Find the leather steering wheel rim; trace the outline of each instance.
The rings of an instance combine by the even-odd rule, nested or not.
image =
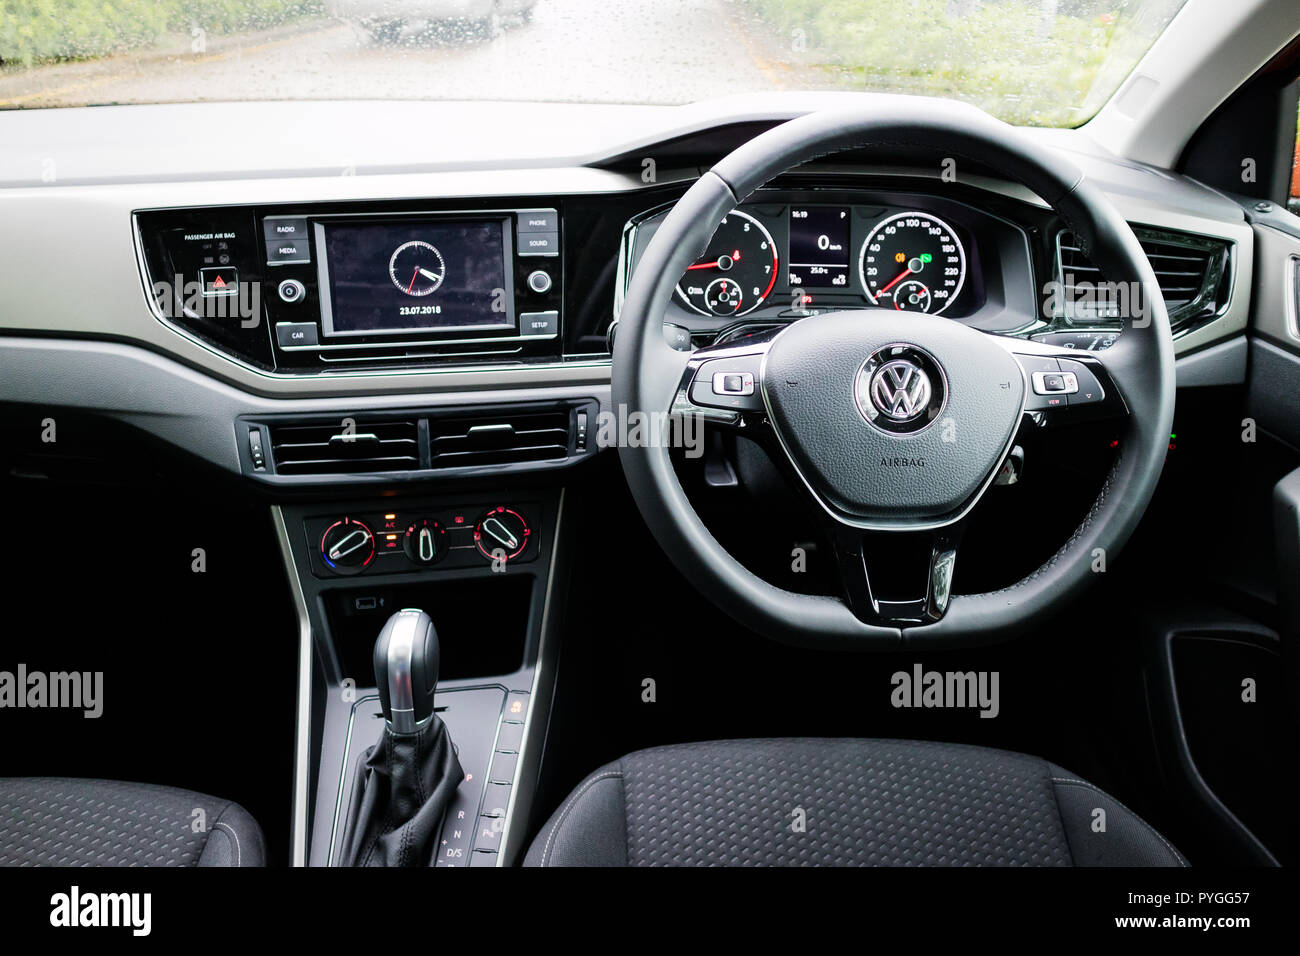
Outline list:
[[[1110,281],[1138,283],[1146,309],[1123,319],[1123,332],[1105,353],[1105,367],[1129,409],[1128,428],[1108,477],[1082,523],[1049,561],[1017,583],[996,592],[953,596],[944,616],[934,623],[900,627],[864,623],[839,598],[802,595],[776,588],[748,570],[719,544],[693,509],[674,471],[667,447],[656,443],[620,446],[620,459],[633,495],[656,540],[689,580],[740,623],[771,638],[795,644],[836,648],[895,649],[902,645],[943,646],[995,642],[1034,624],[1082,592],[1090,582],[1097,548],[1111,562],[1132,534],[1155,491],[1167,451],[1174,410],[1175,380],[1173,342],[1164,302],[1150,264],[1127,222],[1074,164],[1019,131],[968,105],[917,97],[885,97],[864,108],[810,113],[755,137],[701,176],[668,213],[643,253],[627,287],[614,346],[612,397],[621,414],[663,415],[672,405],[686,360],[663,340],[662,321],[680,276],[702,254],[722,218],[773,177],[816,158],[847,149],[913,150],[993,168],[1031,190],[1059,214],[1083,251]]]

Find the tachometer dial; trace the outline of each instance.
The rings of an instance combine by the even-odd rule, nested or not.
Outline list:
[[[905,212],[887,218],[876,226],[863,244],[859,259],[860,280],[865,293],[873,304],[903,310],[942,313],[960,292],[966,278],[966,260],[963,246],[952,228],[937,217],[922,212]]]
[[[422,240],[412,240],[401,245],[393,253],[390,259],[389,270],[391,280],[400,291],[411,296],[425,296],[437,290],[442,283],[445,275],[445,266],[443,258],[436,247]]]
[[[724,316],[746,314],[766,300],[775,284],[778,271],[778,255],[776,245],[767,229],[749,214],[733,211],[720,224],[701,259],[689,267],[677,287],[677,294],[684,303],[702,314]]]

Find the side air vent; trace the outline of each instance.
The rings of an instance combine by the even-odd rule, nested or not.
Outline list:
[[[568,406],[536,409],[517,409],[429,418],[430,464],[433,469],[542,461],[565,458],[569,453],[572,410]]]
[[[278,473],[286,475],[308,475],[416,470],[419,466],[419,428],[417,419],[368,421],[358,420],[311,423],[271,424],[270,429],[273,462]]]
[[[1173,328],[1177,331],[1217,312],[1224,304],[1229,265],[1229,243],[1202,236],[1134,226],[1134,232],[1147,256],[1162,292]],[[1060,316],[1075,324],[1102,324],[1118,320],[1121,304],[1109,290],[1104,290],[1105,280],[1100,271],[1082,252],[1071,233],[1060,232],[1057,243],[1057,271],[1064,293]]]

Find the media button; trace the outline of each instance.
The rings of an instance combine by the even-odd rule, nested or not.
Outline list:
[[[267,240],[267,262],[272,265],[297,263],[302,264],[310,263],[311,259],[309,239],[304,238]]]

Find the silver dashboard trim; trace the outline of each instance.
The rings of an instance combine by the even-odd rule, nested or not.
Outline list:
[[[539,744],[535,749],[529,736],[538,733],[535,720],[538,709],[539,690],[547,687],[547,681],[554,682],[556,663],[552,656],[551,630],[554,625],[554,616],[552,610],[560,542],[563,524],[566,489],[562,487],[557,501],[555,527],[552,539],[539,635],[538,650],[524,723],[525,731],[521,742],[514,780],[506,809],[500,846],[496,862],[497,867],[507,866],[506,859],[518,854],[524,837],[511,832],[518,813],[526,818],[531,809],[531,793],[528,804],[521,806],[519,800],[523,782],[529,779],[527,769],[540,769],[546,727],[538,734]],[[548,689],[547,712],[548,723],[551,702]]]
[[[305,867],[307,863],[308,811],[309,797],[308,793],[311,758],[310,735],[311,727],[313,648],[311,623],[293,555],[292,547],[282,511],[279,505],[272,505],[271,514],[282,558],[287,572],[299,630],[297,689],[291,829],[291,866]]]

